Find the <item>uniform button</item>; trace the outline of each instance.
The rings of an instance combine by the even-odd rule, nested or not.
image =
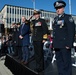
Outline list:
[[[65,38],[64,39],[65,41]]]

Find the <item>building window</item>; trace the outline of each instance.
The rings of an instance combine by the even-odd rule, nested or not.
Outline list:
[[[11,17],[10,19],[10,24],[11,22]]]
[[[52,14],[50,14],[50,17],[54,18],[54,15]]]
[[[15,9],[15,15],[16,13],[16,7]]]
[[[17,9],[17,14],[19,14],[19,9]]]
[[[16,22],[16,17],[15,19],[15,24]]]
[[[11,6],[10,8],[10,14],[11,12]]]
[[[21,19],[19,19],[19,22],[21,22]]]
[[[48,17],[48,13],[46,13],[45,16]]]
[[[10,19],[7,18],[7,24],[9,21],[8,20]]]
[[[31,15],[33,15],[33,11],[31,11]]]
[[[50,17],[49,14],[48,12],[48,17]]]
[[[47,16],[45,12],[45,18]]]
[[[20,10],[20,15],[21,13],[21,8]]]
[[[28,11],[27,9],[27,14],[25,15],[28,15]]]
[[[26,14],[26,9],[25,11],[25,16]]]
[[[44,17],[44,12],[43,15]]]
[[[7,13],[9,13],[9,8],[7,6]]]
[[[14,14],[14,8],[12,8],[12,14]]]
[[[14,22],[14,18],[12,18],[13,23]]]
[[[9,20],[7,17],[7,23],[9,23],[8,19]]]
[[[30,9],[29,11],[29,16],[30,14]]]
[[[17,22],[19,22],[19,19],[17,19]]]
[[[24,10],[22,10],[22,15],[24,15]]]

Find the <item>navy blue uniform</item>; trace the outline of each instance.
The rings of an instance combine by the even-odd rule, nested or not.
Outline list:
[[[67,46],[71,48],[73,47],[74,38],[75,30],[75,25],[73,20],[71,16],[66,14],[64,14],[60,17],[57,16],[54,20],[53,27],[53,47],[56,48],[65,48]]]
[[[44,58],[43,49],[43,45],[42,41],[47,39],[47,35],[48,31],[47,24],[46,24],[44,19],[39,18],[38,20],[35,19],[32,21],[33,25],[33,36],[32,37],[33,41],[34,49],[36,61],[37,66],[36,64],[36,69],[41,71],[44,70]]]
[[[70,16],[72,15],[63,14],[62,15],[55,17],[53,24],[53,46],[55,50],[56,54],[57,63],[59,74],[60,75],[72,75],[72,68],[71,63],[72,65],[71,60],[71,49],[73,46],[74,39],[75,29],[75,25],[72,17]],[[65,48],[68,47],[69,47],[69,49]]]

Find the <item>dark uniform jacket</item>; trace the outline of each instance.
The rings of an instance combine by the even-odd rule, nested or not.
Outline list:
[[[55,17],[53,24],[53,47],[56,48],[65,48],[67,46],[71,48],[72,47],[73,47],[74,38],[75,32],[75,26],[73,18],[72,19],[71,15],[70,15],[65,14],[61,15],[61,17],[57,17],[59,16]]]
[[[33,36],[32,37],[33,41],[42,41],[44,38],[44,40],[47,39],[48,30],[47,25],[44,19],[39,18],[38,20],[34,20],[36,19],[32,20],[33,26]]]

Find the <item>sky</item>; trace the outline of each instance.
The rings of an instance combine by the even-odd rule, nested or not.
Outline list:
[[[0,11],[2,9],[5,4],[13,5],[18,6],[30,8],[34,8],[33,3],[34,0],[0,0]],[[48,11],[56,12],[56,10],[55,10],[53,5],[55,1],[58,1],[56,0],[35,0],[35,9],[42,9]],[[70,0],[71,2],[71,6],[72,10],[71,13],[72,15],[76,15],[76,7],[75,9],[76,5],[75,7],[76,1],[76,0]],[[69,0],[62,0],[66,2],[65,12],[66,14],[70,14],[69,7]]]

